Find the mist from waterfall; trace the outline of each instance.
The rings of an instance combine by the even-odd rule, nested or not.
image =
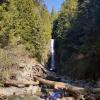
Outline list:
[[[55,40],[53,39],[51,39],[51,66],[50,70],[55,70],[55,55],[54,44]]]

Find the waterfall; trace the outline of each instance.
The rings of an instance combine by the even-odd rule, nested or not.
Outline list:
[[[55,43],[54,39],[51,39],[51,66],[50,70],[55,70],[55,56],[54,45],[54,41]]]

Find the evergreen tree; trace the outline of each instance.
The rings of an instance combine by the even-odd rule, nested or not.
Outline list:
[[[65,67],[64,69],[62,68],[60,69],[65,71],[65,69],[67,70],[69,69],[72,73],[73,71],[76,76],[80,73],[76,73],[77,70],[81,71],[80,72],[81,75],[78,75],[84,77],[84,76],[89,77],[91,76],[92,78],[95,77],[96,73],[98,73],[98,70],[100,70],[99,66],[96,64],[99,62],[100,58],[99,59],[100,47],[100,34],[99,30],[100,24],[100,13],[99,15],[100,9],[100,1],[98,0],[65,0],[62,6],[62,8],[57,20],[55,20],[53,27],[53,35],[57,41],[58,45],[57,48],[59,50],[56,52],[60,53],[59,61],[60,66]],[[84,55],[83,60],[79,60],[79,62],[74,61],[74,59],[72,59],[74,55],[75,54],[80,54]],[[67,67],[65,66],[68,62],[70,63]],[[57,52],[59,51],[60,49],[60,52]],[[91,66],[91,70],[90,68]],[[77,59],[77,56],[76,57]],[[71,67],[68,67],[69,66]]]
[[[65,0],[62,6],[62,8],[57,20],[56,19],[54,24],[53,31],[53,37],[56,38],[57,41],[59,45],[58,49],[59,47],[61,51],[64,47],[66,50],[66,46],[67,48],[71,46],[72,44],[68,42],[69,40],[69,38],[68,37],[70,32],[73,26],[74,28],[74,25],[73,24],[77,16],[78,8],[78,1],[76,0],[72,1],[74,0]],[[62,52],[60,56],[62,57],[59,59],[65,59],[65,55],[66,56],[65,52]],[[61,60],[60,60],[61,62],[63,61]]]
[[[53,7],[51,11],[51,24],[53,25],[54,20],[56,20],[58,16],[58,11],[57,13],[54,7]]]
[[[49,15],[47,10],[41,3],[34,0],[9,0],[9,2],[1,4],[0,7],[0,12],[2,16],[0,16],[0,27],[1,25],[0,32],[0,37],[2,41],[0,41],[0,42],[2,46],[7,46],[5,45],[4,44],[6,38],[7,43],[5,44],[10,45],[16,45],[23,44],[25,45],[27,50],[31,51],[33,54],[33,56],[38,58],[38,60],[41,60],[43,55],[47,49],[47,45],[49,41],[50,37],[51,30],[50,21]]]

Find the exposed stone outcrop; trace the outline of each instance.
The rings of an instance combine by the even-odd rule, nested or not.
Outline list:
[[[6,54],[7,59],[11,59],[9,60],[13,62],[12,63],[11,67],[7,68],[8,69],[9,69],[10,76],[8,78],[15,80],[22,81],[28,81],[26,80],[30,81],[33,80],[33,76],[39,76],[46,77],[47,72],[45,67],[37,61],[35,60],[37,59],[33,58],[29,55],[32,55],[28,53],[23,46],[20,46],[11,48],[6,48],[3,50],[7,53]],[[4,69],[3,68],[1,69],[0,67],[0,71]]]

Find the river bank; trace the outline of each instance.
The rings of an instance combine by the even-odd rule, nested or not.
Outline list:
[[[76,94],[73,94],[77,90],[77,88],[81,90],[81,89],[91,89],[95,87],[95,84],[93,84],[93,82],[87,82],[85,80],[77,80],[76,82],[75,80],[65,79],[63,77],[57,81],[58,78],[56,79],[56,81],[54,81],[54,82],[53,81],[51,81],[48,83],[46,82],[46,84],[43,79],[41,80],[41,78],[39,78],[39,80],[41,85],[28,85],[28,86],[24,86],[23,87],[19,83],[20,87],[10,86],[9,87],[0,87],[0,95],[3,99],[0,100],[17,100],[17,99],[9,99],[9,98],[13,98],[16,97],[16,98],[21,98],[21,99],[18,99],[18,100],[24,100],[23,98],[25,97],[26,99],[25,100],[31,100],[31,98],[33,98],[33,97],[38,98],[33,100],[46,100],[46,99],[44,99],[45,98],[45,96],[48,96],[48,94],[51,94],[52,97],[52,93],[54,96],[55,94],[61,94],[62,95],[68,94],[62,98],[59,99],[59,100],[63,100],[63,98],[72,97],[71,100],[74,100],[75,99],[75,100],[80,100],[80,99],[77,99],[77,96],[75,97],[76,94],[77,94],[77,91]],[[82,95],[83,97],[80,98],[84,98],[84,99],[81,100],[99,100],[99,99],[96,99],[94,98],[96,96],[93,93],[88,93],[88,96],[87,96],[87,93],[84,94],[84,95]],[[69,91],[69,90],[65,92],[63,89],[63,88],[67,88],[65,86],[68,85],[68,89],[71,85],[73,88],[75,87],[76,89],[72,94],[72,91]],[[90,97],[91,96],[91,98],[94,98],[94,99],[85,99],[85,97],[84,96]],[[53,84],[56,84],[53,86],[49,84],[52,84],[51,82],[53,82]],[[100,96],[98,93],[97,97]],[[27,99],[28,96],[30,99]],[[49,81],[49,80],[45,80],[45,81]],[[60,92],[59,92],[59,89],[60,89]],[[74,99],[72,99],[72,98],[74,98]],[[52,98],[51,100],[53,100]],[[66,99],[64,99],[64,100],[66,100]],[[66,85],[63,85],[66,84]],[[39,98],[42,97],[42,98]],[[60,83],[60,82],[62,82]],[[43,83],[45,83],[43,84]],[[57,90],[55,91],[55,90]],[[52,73],[52,72],[51,72]],[[52,80],[52,79],[51,79]],[[54,83],[55,82],[55,83]],[[41,83],[42,83],[42,84]],[[69,85],[68,84],[69,84]],[[49,85],[50,85],[50,86]],[[95,88],[96,89],[96,88]],[[98,88],[99,89],[99,88]],[[83,91],[83,90],[82,90]],[[85,90],[84,90],[85,91]],[[81,93],[81,92],[80,92]],[[76,99],[75,98],[76,98]],[[49,100],[49,99],[48,99]],[[58,99],[57,99],[58,100]],[[70,99],[69,100],[70,100]]]

